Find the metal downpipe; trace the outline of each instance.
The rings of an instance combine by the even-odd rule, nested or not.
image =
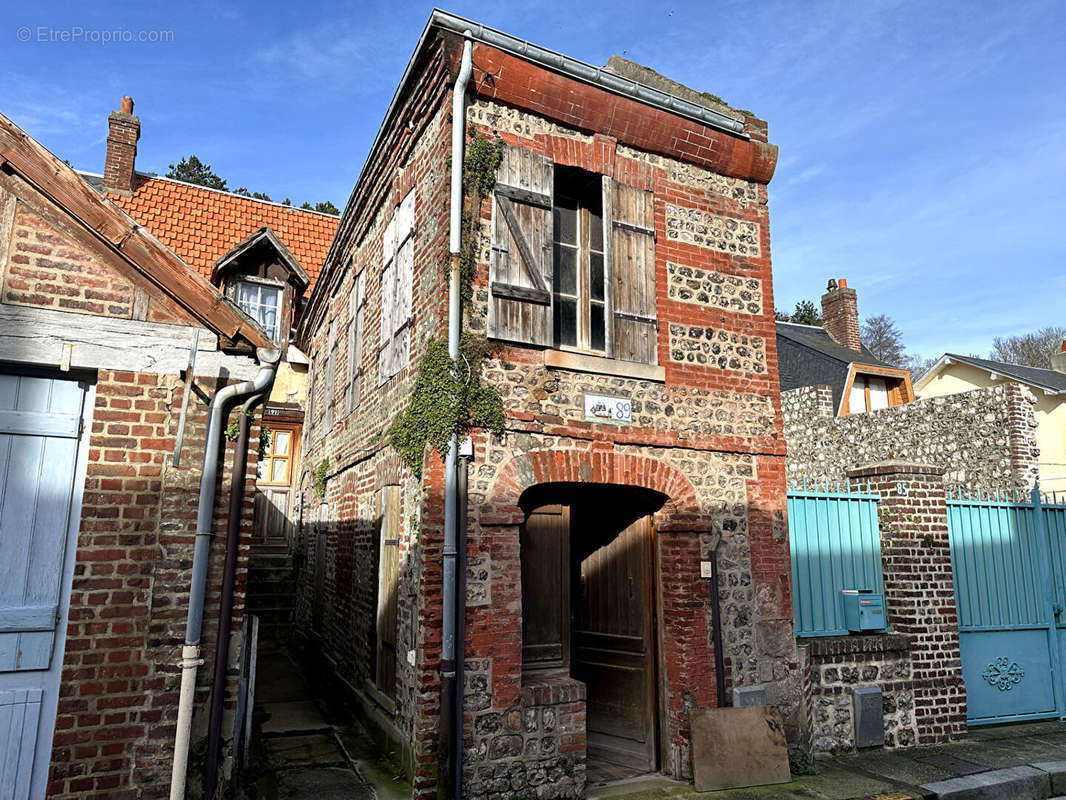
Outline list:
[[[458,443],[455,434],[450,439],[445,468],[445,497],[442,596],[441,712],[439,724],[441,741],[446,743],[446,770],[450,779],[445,791],[461,792],[461,775],[456,774],[462,737],[453,737],[456,719],[462,720],[462,691],[456,684],[456,626],[459,604],[457,593],[457,558],[461,537],[457,528],[458,501],[456,480]],[[472,45],[470,31],[466,31],[459,72],[453,91],[452,118],[450,216],[450,252],[451,256],[449,290],[448,351],[452,361],[458,359],[461,327],[461,302],[459,257],[461,246],[463,193],[462,188],[463,160],[465,137],[465,94],[472,71]]]
[[[240,541],[240,527],[243,514],[244,492],[247,470],[247,458],[251,424],[250,419],[254,409],[268,394],[264,391],[246,400],[238,415],[239,434],[235,447],[231,472],[230,499],[227,522],[226,557],[223,571],[213,675],[204,784],[204,797],[213,797],[218,778],[221,755],[221,734],[225,695],[236,573]]]
[[[281,354],[277,349],[259,348],[256,356],[262,367],[254,380],[229,385],[217,391],[212,399],[208,410],[207,433],[199,494],[197,523],[185,640],[180,665],[182,671],[170,796],[171,800],[184,800],[197,667],[202,663],[199,651],[212,528],[212,523],[223,425],[234,403],[268,390],[273,384]]]

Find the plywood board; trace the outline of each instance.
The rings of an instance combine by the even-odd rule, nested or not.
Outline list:
[[[694,783],[697,791],[710,791],[789,782],[791,778],[783,723],[779,710],[771,705],[698,710],[691,713],[691,723]]]

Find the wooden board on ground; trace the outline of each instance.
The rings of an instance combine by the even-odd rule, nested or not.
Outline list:
[[[691,713],[691,723],[694,783],[697,791],[710,791],[789,782],[791,778],[789,769],[787,747],[782,719],[778,709],[769,705],[698,710]]]

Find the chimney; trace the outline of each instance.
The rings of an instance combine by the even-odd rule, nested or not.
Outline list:
[[[826,293],[822,295],[821,302],[825,329],[838,344],[858,352],[862,350],[857,305],[857,295],[854,289],[848,288],[846,279],[834,280],[830,279]]]
[[[1051,369],[1060,373],[1066,373],[1066,341],[1063,341],[1059,352],[1052,352],[1050,356],[1050,361]]]
[[[109,131],[103,181],[104,191],[130,196],[133,192],[135,176],[135,162],[140,130],[140,119],[133,114],[133,100],[129,97],[123,97],[120,111],[113,111],[109,116]]]

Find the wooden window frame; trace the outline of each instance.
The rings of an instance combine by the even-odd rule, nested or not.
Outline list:
[[[366,270],[362,269],[355,275],[349,299],[349,314],[346,339],[348,350],[347,359],[348,365],[345,390],[345,407],[347,415],[353,413],[360,403],[362,378],[364,374],[362,363],[362,347],[364,335],[366,298],[365,286]]]
[[[552,228],[553,267],[553,347],[558,350],[607,357],[610,339],[608,314],[610,310],[607,298],[609,285],[606,259],[608,254],[605,245],[607,234],[604,215],[602,177],[594,173],[588,174],[601,179],[597,181],[589,180],[590,187],[595,186],[595,191],[587,191],[584,198],[582,192],[574,190],[578,181],[563,181],[571,184],[560,189],[559,184],[560,171],[555,169]],[[553,210],[560,207],[560,199],[571,201],[574,207],[576,243],[560,242]],[[575,252],[575,293],[560,292],[558,285],[560,263],[555,254],[560,247]],[[575,332],[575,344],[562,344],[557,333],[560,300],[572,302],[576,305]],[[600,301],[592,299],[592,259],[596,254],[601,258],[602,292]],[[598,348],[592,344],[592,311],[594,306],[600,307],[603,330],[603,346]],[[599,226],[601,239],[599,250],[592,247],[593,209],[588,201],[593,195],[599,198]]]
[[[886,379],[888,394],[889,408],[913,402],[915,397],[911,381],[910,371],[906,369],[851,363],[843,391],[837,416],[849,416],[852,412],[850,408],[850,396],[855,380],[861,376],[881,377]],[[870,397],[868,384],[865,390],[865,399],[866,409],[870,408]],[[865,409],[854,413],[868,413]],[[893,381],[891,385],[887,385],[889,381]]]
[[[270,426],[270,448],[262,460],[265,465],[264,473],[265,477],[256,481],[267,486],[291,486],[297,460],[298,439],[297,435],[299,427],[299,423],[278,423]],[[286,479],[280,482],[272,479],[272,464],[274,460],[281,457],[273,455],[275,444],[275,435],[281,432],[288,432],[290,437],[289,454],[283,457],[287,462]]]

